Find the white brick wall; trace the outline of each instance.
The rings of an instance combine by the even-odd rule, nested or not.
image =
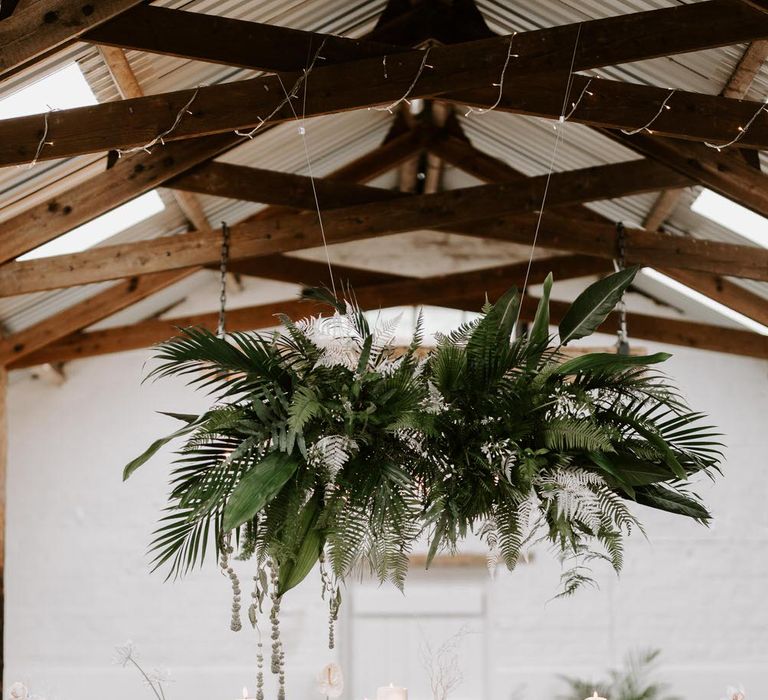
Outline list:
[[[466,683],[455,698],[509,700],[517,687],[525,686],[527,700],[551,700],[561,688],[555,677],[562,673],[596,674],[638,645],[663,648],[664,674],[688,700],[718,700],[729,683],[744,682],[751,700],[768,697],[768,449],[768,363],[679,348],[667,367],[695,407],[709,412],[728,437],[726,477],[713,486],[701,485],[717,519],[710,530],[653,512],[641,512],[650,539],[633,538],[622,579],[601,575],[601,591],[585,591],[572,600],[546,603],[556,590],[559,569],[543,551],[534,563],[490,582],[481,571],[457,576],[432,572],[414,577],[410,599],[381,593],[381,616],[375,616],[376,597],[366,585],[351,592],[340,636],[340,656],[356,670],[348,698],[374,694],[377,685],[393,681],[418,690],[424,683],[415,655],[419,633],[447,636],[467,620],[474,633],[465,638]],[[10,460],[8,482],[6,592],[6,679],[27,681],[38,693],[61,700],[131,700],[148,695],[132,672],[110,665],[113,647],[131,638],[147,663],[172,667],[176,681],[169,689],[169,699],[226,700],[238,697],[244,683],[252,687],[256,637],[247,631],[237,636],[228,631],[229,595],[227,583],[212,565],[181,583],[164,583],[161,575],[148,575],[145,549],[165,495],[167,469],[161,457],[142,469],[127,485],[120,482],[121,466],[173,423],[154,410],[195,410],[205,402],[183,386],[169,382],[140,386],[145,351],[72,363],[62,388],[22,378],[10,390]],[[325,648],[327,614],[314,579],[300,587],[285,606],[284,627],[288,656],[290,697],[313,698],[312,676],[331,656]],[[411,696],[428,700],[423,689]]]

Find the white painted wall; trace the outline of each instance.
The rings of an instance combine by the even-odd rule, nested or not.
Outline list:
[[[768,362],[679,349],[667,367],[694,406],[708,412],[728,437],[726,477],[713,486],[701,486],[717,518],[710,530],[650,511],[641,512],[650,541],[635,536],[628,551],[626,570],[619,581],[606,572],[599,591],[584,591],[572,600],[546,603],[556,590],[559,569],[543,551],[535,562],[490,582],[484,573],[414,575],[406,598],[365,584],[351,591],[340,635],[340,654],[351,674],[349,698],[373,697],[376,686],[391,681],[411,686],[413,700],[428,699],[417,657],[422,634],[440,641],[466,623],[471,633],[463,639],[464,686],[453,696],[458,700],[510,700],[517,688],[530,700],[551,700],[559,692],[558,673],[591,675],[618,661],[629,648],[663,647],[664,674],[688,700],[719,699],[727,684],[744,683],[750,700],[768,697],[768,438]],[[148,353],[141,351],[71,363],[61,388],[19,376],[10,389],[10,460],[8,480],[6,591],[6,679],[24,681],[48,700],[126,700],[149,696],[134,673],[112,665],[113,647],[132,638],[148,665],[168,666],[174,671],[168,699],[225,700],[238,697],[243,685],[253,686],[255,635],[229,633],[229,586],[212,565],[181,583],[164,583],[160,575],[149,576],[145,549],[165,496],[167,468],[160,457],[124,485],[119,478],[122,465],[172,424],[154,411],[201,409],[205,401],[178,383],[139,384]],[[312,699],[312,676],[331,656],[324,646],[328,630],[316,580],[300,587],[285,606],[284,625],[288,656],[290,697]]]

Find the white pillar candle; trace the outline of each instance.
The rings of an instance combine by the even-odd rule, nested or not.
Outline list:
[[[377,693],[376,700],[408,700],[408,693],[407,688],[395,686],[391,682],[390,685],[377,688]]]

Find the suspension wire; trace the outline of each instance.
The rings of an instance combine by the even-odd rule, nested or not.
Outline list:
[[[616,353],[620,355],[630,355],[630,347],[627,328],[627,311],[624,293],[621,298],[617,305],[619,316],[619,327],[617,333]],[[616,222],[616,248],[617,256],[614,260],[614,267],[617,272],[625,269],[626,251],[626,230],[623,222]]]
[[[337,296],[335,280],[326,237],[323,219],[320,206],[306,133],[306,111],[307,89],[309,77],[309,66],[305,69],[303,85],[302,116],[299,117],[289,98],[288,103],[296,121],[300,123],[298,131],[302,139],[306,163],[318,219],[331,286],[333,294]],[[278,80],[287,98],[288,94],[279,74],[277,74]],[[322,43],[315,56],[319,57],[319,53],[322,49],[325,42]]]
[[[579,23],[574,44],[568,79],[566,86],[561,109],[561,115],[559,119],[560,129],[555,125],[557,135],[555,140],[546,178],[541,204],[539,210],[529,257],[518,309],[515,325],[518,324],[528,284],[534,254],[536,247],[546,203],[552,174],[556,163],[559,147],[563,138],[566,126],[566,110],[574,79],[573,71],[583,23]]]
[[[226,222],[222,222],[222,239],[220,261],[220,303],[217,330],[217,335],[223,338],[226,334],[226,312],[227,292],[226,283],[230,244],[230,230]]]

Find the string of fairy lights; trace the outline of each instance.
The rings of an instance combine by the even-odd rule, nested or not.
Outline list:
[[[265,117],[257,116],[255,127],[246,131],[236,129],[234,134],[252,139],[258,131],[294,100],[299,98],[300,90],[319,61],[325,60],[321,53],[325,44],[324,40],[309,63],[286,94]],[[198,86],[177,113],[170,126],[142,145],[115,149],[120,157],[141,151],[149,153],[158,145],[163,146],[169,137],[175,133],[186,115],[193,115],[191,108],[202,86]],[[490,85],[498,90],[494,102],[488,107],[468,107],[465,116],[482,115],[496,110],[502,103],[507,72],[512,61],[521,56],[513,50],[517,33],[513,32],[509,37],[507,51],[502,64],[499,80]],[[421,50],[422,57],[414,77],[401,97],[386,106],[376,106],[369,109],[391,113],[402,104],[411,105],[411,97],[425,71],[435,67],[428,62],[432,46]],[[667,93],[650,119],[640,127],[620,129],[623,134],[630,135],[645,133],[652,135],[658,132],[653,127],[664,114],[674,109],[673,97],[681,91],[673,87]],[[763,112],[768,111],[768,98],[765,99],[747,121],[738,127],[734,137],[723,143],[704,141],[706,146],[719,152],[736,145],[743,140]],[[584,101],[595,95],[594,85],[599,76],[591,76],[587,81],[576,100],[571,102],[570,109],[559,116],[559,123],[567,122],[576,114]],[[32,160],[27,167],[32,167],[38,162],[45,147],[53,145],[49,117],[54,110],[43,113],[43,129]],[[382,60],[385,79],[390,79],[386,54]],[[571,71],[570,90],[574,75]]]

